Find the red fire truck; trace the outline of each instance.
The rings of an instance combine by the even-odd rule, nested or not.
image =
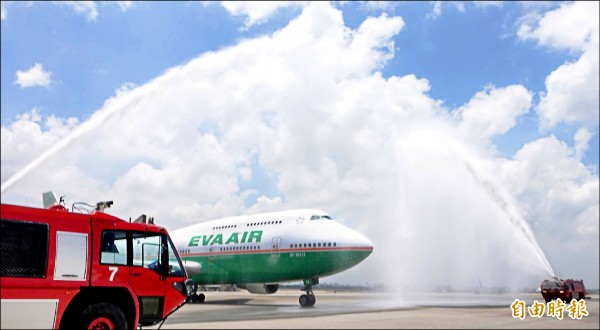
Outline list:
[[[587,294],[584,284],[582,280],[577,280],[569,279],[565,280],[554,277],[550,280],[546,280],[542,281],[541,286],[541,291],[542,295],[546,302],[559,298],[565,302],[569,302],[573,299],[585,299]]]
[[[144,216],[133,222],[128,222],[102,212],[113,202],[100,202],[87,213],[77,213],[75,203],[70,213],[60,202],[47,209],[1,204],[0,248],[1,328],[108,329],[136,329],[140,325],[152,325],[164,320],[186,302],[188,286],[187,276],[177,252],[166,230],[155,225]]]

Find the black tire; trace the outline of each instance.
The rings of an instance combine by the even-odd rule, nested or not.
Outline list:
[[[83,310],[77,323],[77,329],[108,329],[128,329],[127,319],[120,308],[110,303],[97,303],[89,306]]]
[[[316,301],[316,297],[313,295],[309,295],[309,306],[311,306],[311,307],[315,305]]]
[[[309,299],[308,295],[304,294],[299,297],[299,302],[302,307],[306,307],[309,306],[310,299]]]
[[[204,303],[205,299],[205,295],[202,293],[199,294],[195,293],[190,298],[191,302],[194,303]]]

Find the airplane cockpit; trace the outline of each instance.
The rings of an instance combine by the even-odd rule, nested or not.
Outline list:
[[[332,220],[332,218],[330,216],[326,215],[312,215],[310,219],[312,222],[312,220],[316,220],[323,219]]]

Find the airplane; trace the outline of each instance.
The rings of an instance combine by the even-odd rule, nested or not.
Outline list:
[[[373,250],[373,243],[363,235],[334,220],[325,212],[315,209],[299,209],[232,217],[213,220],[170,231],[172,239],[177,248],[189,278],[193,281],[194,285],[190,301],[195,302],[204,302],[205,295],[197,292],[200,285],[231,284],[245,289],[251,293],[272,294],[276,292],[281,282],[303,281],[305,294],[299,296],[299,302],[302,307],[314,306],[316,299],[311,286],[319,284],[319,278],[341,272],[355,266],[370,255]]]

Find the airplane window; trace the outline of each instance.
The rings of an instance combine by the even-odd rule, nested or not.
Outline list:
[[[324,215],[320,217],[323,218],[331,220],[331,217],[327,215]]]
[[[328,247],[331,247],[331,243],[328,243]]]
[[[336,245],[335,241],[333,244],[334,248]]]

